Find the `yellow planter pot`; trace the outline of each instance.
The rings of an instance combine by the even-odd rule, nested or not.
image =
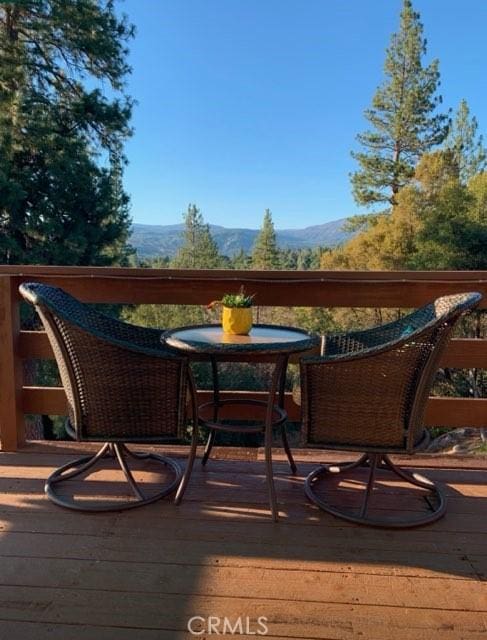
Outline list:
[[[252,308],[248,307],[244,308],[240,307],[241,308],[234,307],[232,308],[224,306],[222,310],[222,326],[225,333],[236,335],[247,335],[250,331],[252,327]]]

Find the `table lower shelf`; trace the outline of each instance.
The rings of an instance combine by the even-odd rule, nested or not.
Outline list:
[[[200,426],[216,430],[239,433],[262,433],[265,429],[265,417],[267,410],[268,402],[263,400],[251,399],[236,399],[231,398],[218,401],[216,407],[214,402],[208,402],[203,404],[198,407],[199,422]],[[249,406],[262,408],[262,420],[251,420],[254,424],[235,423],[235,419],[225,419],[225,407],[244,406]],[[287,420],[287,414],[285,410],[277,405],[273,405],[273,412],[272,427],[282,426]],[[215,409],[218,411],[216,419],[214,413]],[[254,410],[251,415],[256,415]],[[204,416],[208,413],[208,417]]]

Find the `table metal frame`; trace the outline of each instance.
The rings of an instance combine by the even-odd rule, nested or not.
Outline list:
[[[195,327],[182,327],[165,332],[164,341],[169,347],[182,351],[193,361],[209,361],[211,365],[213,386],[213,400],[198,406],[198,420],[200,425],[209,429],[209,433],[206,443],[201,465],[205,466],[210,456],[217,432],[222,431],[238,433],[264,433],[264,444],[267,485],[271,512],[274,521],[278,521],[278,506],[274,480],[272,457],[272,440],[274,427],[279,427],[283,445],[292,473],[296,473],[297,469],[289,444],[286,431],[287,414],[284,407],[286,374],[290,354],[309,350],[317,343],[318,339],[294,327],[284,327],[276,325],[256,325],[256,327],[263,327],[300,332],[303,337],[302,341],[283,343],[270,343],[263,345],[237,345],[227,344],[221,346],[208,343],[188,344],[177,338],[171,339],[171,335],[189,329],[205,328],[214,325],[202,325]],[[230,361],[274,364],[267,400],[247,399],[221,399],[218,369],[218,363]],[[224,424],[219,419],[220,408],[233,404],[250,405],[265,407],[265,420],[255,425]],[[206,420],[201,417],[201,412],[208,408],[212,409],[212,420]]]

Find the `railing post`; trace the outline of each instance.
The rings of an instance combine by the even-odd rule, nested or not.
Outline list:
[[[20,327],[20,305],[16,289],[16,277],[1,274],[0,279],[0,443],[2,451],[15,451],[24,440],[24,417],[21,402],[23,377],[22,372],[22,361],[19,355],[18,346]]]

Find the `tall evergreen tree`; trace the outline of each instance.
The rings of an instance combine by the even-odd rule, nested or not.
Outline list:
[[[115,13],[115,0],[24,0],[20,2],[3,2],[0,7],[0,263],[34,262],[79,264],[111,264],[125,259],[129,229],[128,198],[121,185],[124,158],[121,146],[130,132],[131,99],[123,93],[124,78],[128,72],[126,43],[133,36],[133,28]],[[110,99],[101,91],[107,84],[110,88]]]
[[[300,255],[302,250],[288,248],[282,249],[281,248],[279,257],[280,263],[281,268],[285,270],[298,270],[298,264],[300,261]]]
[[[185,228],[183,233],[184,237],[184,243],[180,248],[172,263],[173,268],[207,269],[220,268],[222,265],[222,258],[219,253],[217,245],[211,234],[208,224],[205,224],[202,214],[195,204],[190,204],[184,216],[184,220]]]
[[[448,117],[435,112],[442,99],[436,93],[439,82],[438,60],[434,60],[427,66],[423,66],[422,59],[426,52],[426,41],[423,37],[423,27],[418,13],[414,11],[411,0],[403,0],[399,31],[392,36],[391,44],[386,52],[384,83],[378,88],[372,102],[372,108],[365,111],[365,116],[373,128],[356,136],[364,151],[352,154],[361,168],[351,176],[354,197],[358,204],[367,206],[383,203],[395,206],[397,193],[413,176],[416,163],[423,153],[442,143],[448,132]]]
[[[260,231],[255,241],[252,252],[252,268],[258,270],[266,270],[279,269],[280,265],[279,252],[277,245],[276,235],[272,219],[272,215],[269,209],[265,209],[263,223]]]
[[[242,270],[249,269],[251,262],[251,256],[246,254],[243,248],[241,248],[238,253],[235,254],[231,260],[231,268],[238,270]]]
[[[486,170],[487,166],[487,151],[483,144],[483,139],[482,135],[477,135],[478,125],[475,116],[470,116],[470,111],[466,100],[462,99],[460,103],[445,143],[446,148],[452,150],[459,167],[461,181],[466,184],[473,176]]]

